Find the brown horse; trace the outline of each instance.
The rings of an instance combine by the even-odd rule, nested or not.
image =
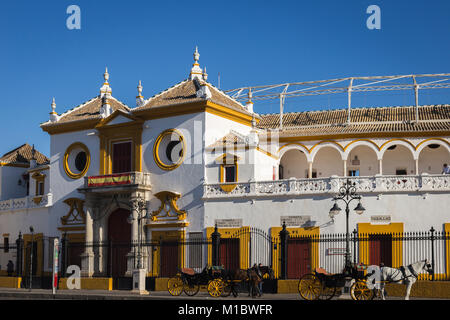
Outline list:
[[[263,281],[263,277],[267,274],[269,279],[273,279],[274,275],[273,271],[270,267],[264,266],[259,266],[260,272],[258,273],[257,269],[254,265],[254,267],[247,269],[240,269],[233,271],[229,271],[229,280],[232,280],[233,282],[231,289],[234,296],[236,297],[238,294],[234,284],[236,280],[242,282],[246,282],[249,288],[249,292],[248,296],[256,297],[256,295],[261,296],[262,294],[259,284]]]

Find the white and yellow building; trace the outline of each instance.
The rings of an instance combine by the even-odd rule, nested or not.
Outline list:
[[[49,120],[40,127],[51,136],[49,162],[40,167],[21,170],[31,173],[32,181],[45,181],[43,194],[38,194],[46,204],[33,211],[12,205],[25,195],[3,193],[3,182],[17,187],[17,180],[1,177],[0,233],[16,240],[19,231],[28,238],[28,225],[33,225],[36,233],[46,237],[61,237],[64,232],[70,241],[101,242],[139,240],[137,200],[145,199],[150,217],[142,220],[143,240],[150,241],[193,239],[210,235],[216,224],[224,239],[237,230],[254,227],[276,236],[285,222],[290,232],[297,235],[345,232],[345,214],[330,220],[329,211],[333,204],[332,198],[347,178],[354,182],[366,211],[362,216],[351,214],[350,225],[361,233],[385,233],[449,228],[450,218],[450,175],[442,175],[443,163],[450,164],[450,105],[420,106],[417,122],[414,106],[352,109],[349,125],[346,109],[288,113],[283,115],[283,129],[279,129],[280,114],[256,114],[252,100],[243,105],[209,83],[205,72],[199,66],[199,55],[196,50],[189,78],[145,100],[140,81],[135,106],[128,106],[113,97],[107,70],[99,94],[92,99],[58,115],[54,101]],[[82,275],[88,277],[106,274],[109,254],[100,248],[88,247],[81,254]],[[126,255],[127,262],[116,271],[125,275],[131,275],[133,251]],[[151,257],[145,256],[145,268],[151,263]],[[42,267],[48,271],[50,266],[45,262]],[[34,204],[38,201],[35,194],[32,199]]]

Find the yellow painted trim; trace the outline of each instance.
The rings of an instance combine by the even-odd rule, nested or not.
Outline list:
[[[357,142],[363,141],[368,142],[375,146],[378,151],[380,151],[380,147],[373,141],[369,139],[357,139],[355,140],[354,140],[349,143],[344,147],[344,151],[346,151],[350,145],[351,145]]]
[[[189,226],[189,222],[175,222],[173,223],[166,223],[150,224],[146,224],[143,226],[150,229],[154,229],[173,228],[184,228]]]
[[[85,231],[85,226],[75,226],[71,227],[58,227],[57,229],[61,231]]]
[[[37,233],[33,235],[33,241],[37,243],[37,262],[36,275],[40,277],[43,273],[43,249],[44,251],[43,245],[43,241],[42,241],[44,236],[43,233]],[[30,257],[25,255],[25,248],[27,248],[32,239],[32,235],[30,234],[23,234],[23,238],[24,258],[24,268],[29,267],[30,260],[29,262]]]
[[[446,260],[446,272],[447,278],[445,279],[438,279],[441,280],[450,280],[450,236],[449,238],[450,232],[450,223],[444,223],[444,231],[447,236],[446,240],[445,241],[445,248],[446,256],[445,254]]]
[[[256,151],[257,150],[268,156],[269,156],[277,160],[279,160],[279,157],[267,151],[260,148],[261,147],[256,147]]]
[[[305,238],[312,237],[318,239],[320,235],[320,227],[305,228],[303,227],[287,227],[286,229],[289,233],[290,237],[298,238],[307,237]],[[311,252],[310,261],[311,271],[320,266],[320,260],[319,241],[311,242]],[[272,268],[274,271],[276,279],[281,275],[281,267],[280,260],[276,259],[279,255],[280,246],[278,242],[278,249],[272,248],[272,257],[274,257],[272,263]],[[279,234],[283,227],[271,227],[270,232],[271,238],[279,238]]]
[[[66,173],[69,178],[74,179],[78,179],[84,176],[88,170],[90,166],[90,164],[91,158],[89,150],[83,143],[79,142],[75,142],[68,147],[64,155],[63,166]],[[86,153],[86,163],[85,167],[81,173],[77,174],[74,173],[70,170],[68,162],[68,158],[72,150],[79,147]]]
[[[400,141],[404,142],[408,144],[415,150],[416,150],[416,147],[409,141],[405,139],[397,138],[393,138],[395,139],[391,139],[383,143],[379,148],[380,152],[384,147],[384,146],[391,142]]]
[[[323,140],[319,142],[312,146],[309,150],[310,152],[314,150],[314,148],[315,148],[320,145],[325,143],[329,143],[334,144],[339,147],[342,151],[345,151],[344,147],[339,143],[333,140]]]
[[[61,222],[62,225],[77,224],[84,224],[85,222],[84,202],[84,200],[79,198],[69,198],[62,201],[70,207],[69,212],[64,216],[60,218]],[[76,222],[74,223],[68,220],[72,215],[76,210],[76,216],[80,216],[80,217],[82,221],[80,222]]]
[[[1,167],[5,166],[12,167],[29,168],[29,164],[16,164],[4,162],[0,162],[0,165]]]
[[[113,278],[81,278],[80,280],[80,284],[81,290],[103,290],[112,291],[113,289]],[[67,280],[70,278],[60,278],[59,281],[59,290],[68,290],[67,285]]]
[[[170,171],[175,169],[179,167],[183,162],[185,158],[187,148],[186,143],[183,136],[179,130],[175,129],[166,129],[160,134],[155,141],[153,149],[153,154],[154,160],[158,167],[163,170]],[[160,159],[159,154],[159,148],[163,138],[168,135],[172,135],[173,133],[179,136],[179,140],[182,144],[182,155],[176,163],[172,164],[166,164]]]
[[[123,115],[134,121],[110,125],[106,125],[113,119],[106,120],[105,122],[98,125],[96,127],[99,132],[100,144],[100,155],[99,159],[100,171],[100,175],[112,174],[112,145],[115,143],[129,141],[131,142],[131,157],[132,155],[131,171],[135,171],[142,172],[142,142],[143,120],[121,113],[116,113],[116,115]]]
[[[233,156],[233,163],[226,163],[227,157],[228,159],[227,154],[225,154],[215,160],[222,160],[222,162],[220,165],[220,175],[219,179],[220,183],[224,183],[225,179],[225,166],[234,165],[235,167],[235,181],[233,182],[238,182],[238,175],[239,167],[238,162],[239,158],[237,156]],[[232,183],[234,184],[225,184],[220,186],[223,191],[228,193],[232,191],[236,188],[237,184]]]
[[[176,213],[177,215],[176,219],[181,221],[186,219],[187,215],[187,211],[178,208],[177,202],[181,195],[170,191],[163,191],[156,194],[155,193],[155,197],[159,199],[161,203],[159,208],[151,213],[151,221],[157,221],[161,218],[169,217],[167,211],[165,216],[160,216],[161,213],[166,206],[169,205],[170,211]]]
[[[419,132],[375,132],[365,133],[343,134],[324,135],[308,136],[302,136],[280,137],[279,140],[281,142],[306,141],[322,140],[329,139],[334,139],[365,138],[385,138],[396,137],[400,138],[405,137],[425,137],[423,136],[431,137],[435,137],[446,136],[450,135],[450,131],[423,131]]]
[[[152,231],[152,241],[156,242],[161,241],[172,241],[183,242],[186,237],[186,233],[184,229],[180,230],[158,231]],[[155,276],[159,276],[160,272],[160,254],[161,246],[156,246],[155,249],[157,250],[152,250],[152,261],[153,266],[149,269],[153,271],[147,275],[154,277]],[[178,248],[178,254],[179,268],[183,268],[185,265],[185,246],[181,245]]]
[[[358,233],[358,237],[367,237],[373,234],[389,234],[394,237],[399,234],[403,232],[404,228],[403,223],[391,223],[387,225],[373,225],[369,223],[358,223],[357,226]],[[403,255],[403,241],[397,240],[392,241],[392,267],[399,267],[402,265]],[[370,241],[359,241],[359,245],[360,261],[358,262],[363,262],[365,264],[369,264],[370,254]]]
[[[433,138],[429,138],[422,141],[415,146],[415,150],[417,151],[420,146],[425,143],[432,140],[438,140],[443,142],[449,146],[450,146],[450,144],[447,140],[440,138],[437,137]]]
[[[3,277],[0,277],[0,287],[7,288],[11,288],[20,289],[21,285],[22,279],[21,277],[10,277],[4,276],[6,277],[1,276]]]
[[[247,254],[248,256],[250,241],[250,237],[239,237],[239,244],[240,255],[239,258],[239,265],[241,269],[247,269],[251,267],[248,263],[249,260]],[[239,233],[244,234],[250,231],[250,226],[244,226],[240,228],[218,228],[218,231],[221,235],[221,239],[225,239],[234,238],[235,235]],[[208,246],[208,264],[212,266],[212,246]],[[210,239],[212,234],[216,228],[213,227],[207,227],[206,230],[207,238]]]

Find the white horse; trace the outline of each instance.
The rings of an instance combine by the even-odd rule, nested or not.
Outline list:
[[[413,284],[416,282],[420,272],[425,271],[430,274],[433,272],[431,264],[426,260],[421,260],[405,267],[395,268],[385,267],[381,267],[381,282],[380,286],[381,296],[383,300],[385,300],[384,289],[386,282],[393,282],[405,284],[407,286],[405,300],[409,300],[410,292]]]

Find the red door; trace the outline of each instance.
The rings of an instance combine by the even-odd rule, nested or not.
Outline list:
[[[108,249],[108,269],[113,277],[123,277],[127,269],[127,255],[131,250],[131,225],[126,221],[130,214],[130,211],[123,209],[118,209],[110,215],[108,222],[108,239],[111,246]]]
[[[386,266],[392,267],[392,236],[384,234],[383,235],[379,234],[373,234],[369,236],[369,265],[379,265],[382,263]]]
[[[220,239],[219,254],[219,263],[224,266],[225,269],[230,270],[236,270],[240,269],[239,260],[240,255],[239,244],[239,239],[228,238]]]
[[[171,277],[177,274],[179,266],[179,249],[177,241],[170,241],[166,242],[162,242],[160,247],[161,251],[161,267],[160,276],[165,277]]]
[[[131,156],[132,153],[131,142],[125,142],[121,143],[114,143],[113,146],[112,169],[112,173],[121,173],[130,172],[131,170],[132,157]]]
[[[288,279],[297,279],[301,277],[305,274],[311,272],[311,261],[310,252],[311,244],[308,239],[299,238],[297,239],[288,239],[287,262],[287,275]]]

